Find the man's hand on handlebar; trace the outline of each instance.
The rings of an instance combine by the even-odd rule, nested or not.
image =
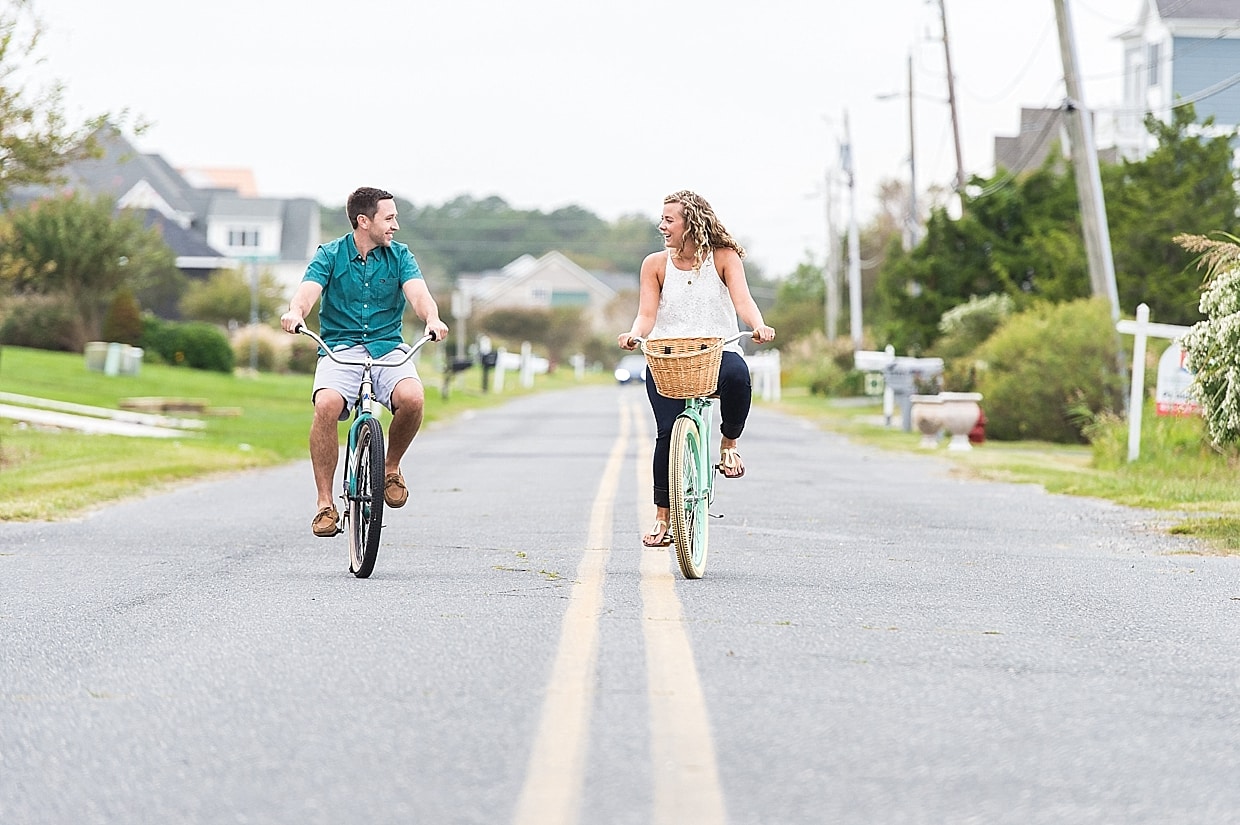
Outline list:
[[[424,334],[431,336],[431,340],[435,342],[442,342],[448,335],[449,329],[446,324],[436,317],[434,320],[427,321]]]
[[[281,315],[281,327],[287,332],[291,334],[296,334],[299,328],[304,322],[304,318],[291,310]]]

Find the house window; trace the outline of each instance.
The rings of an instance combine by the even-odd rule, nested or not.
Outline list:
[[[529,292],[528,292],[530,304],[536,306],[547,306],[550,302],[552,293],[550,287],[545,283],[534,283],[529,285]]]
[[[1148,49],[1148,83],[1150,87],[1155,87],[1159,85],[1160,51],[1160,43],[1151,43]]]
[[[228,246],[234,248],[247,248],[258,247],[260,243],[259,229],[230,229],[228,232]]]

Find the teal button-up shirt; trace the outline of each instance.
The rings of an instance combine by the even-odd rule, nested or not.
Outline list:
[[[407,245],[395,241],[388,247],[376,247],[362,260],[351,233],[318,247],[303,279],[319,284],[323,289],[319,308],[320,335],[333,350],[363,344],[372,357],[379,358],[394,350],[402,341],[402,318],[406,303],[402,286],[409,280],[423,278],[419,266]]]

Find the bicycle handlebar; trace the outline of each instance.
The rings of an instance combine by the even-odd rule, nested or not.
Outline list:
[[[756,331],[752,330],[743,330],[721,341],[720,346],[725,346],[740,340],[742,338],[748,336],[757,342]],[[639,345],[645,345],[648,339],[643,337],[636,336],[632,336],[632,340]]]
[[[303,334],[315,341],[326,355],[338,363],[343,365],[367,367],[372,366],[388,367],[402,365],[412,358],[427,342],[436,340],[433,334],[425,334],[412,345],[402,358],[395,360],[374,359],[368,356],[365,360],[349,359],[341,358],[327,346],[320,336],[303,325],[299,323],[294,332]]]

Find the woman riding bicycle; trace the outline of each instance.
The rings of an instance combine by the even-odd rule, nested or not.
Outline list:
[[[750,293],[742,261],[745,251],[729,234],[704,198],[684,189],[665,197],[659,229],[665,240],[665,250],[648,255],[641,266],[639,308],[631,329],[617,337],[620,348],[635,350],[638,338],[706,337],[726,338],[739,332],[737,317],[754,330],[754,339],[764,344],[775,338],[775,330],[766,324]],[[721,437],[718,469],[726,478],[740,478],[746,470],[736,445],[744,428],[752,400],[751,378],[739,344],[732,344],[723,351],[717,391],[720,401]],[[684,400],[660,396],[652,380],[645,383],[657,426],[653,460],[655,523],[642,542],[652,548],[671,544],[670,520],[669,459],[671,433],[677,415],[685,408]]]
[[[425,333],[443,341],[449,329],[439,318],[438,308],[425,283],[417,263],[407,246],[392,239],[399,227],[394,195],[380,189],[361,187],[350,195],[345,208],[354,231],[319,247],[281,322],[283,330],[294,334],[321,296],[320,335],[333,350],[349,357],[369,355],[376,360],[403,346],[402,319],[406,301],[425,324]],[[322,356],[317,364],[312,394],[314,416],[310,434],[310,450],[318,501],[311,529],[316,536],[329,537],[338,534],[340,517],[332,501],[333,480],[340,446],[337,422],[347,420],[361,380],[361,367],[342,366]],[[402,507],[409,496],[399,464],[421,425],[425,395],[413,362],[401,366],[374,370],[375,399],[392,411],[385,461],[384,500],[389,507]]]

